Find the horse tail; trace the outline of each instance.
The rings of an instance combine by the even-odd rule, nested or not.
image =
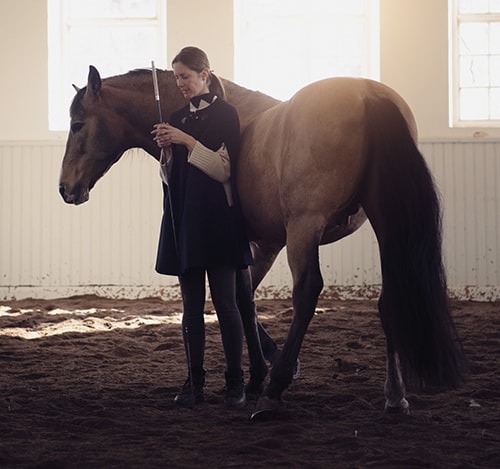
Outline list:
[[[377,236],[381,256],[382,291],[379,303],[379,311],[387,341],[388,353],[396,352],[399,357],[403,379],[408,388],[417,391],[435,391],[457,387],[462,384],[467,365],[451,315],[447,292],[446,277],[442,259],[441,236],[441,215],[440,202],[432,176],[411,135],[407,122],[397,106],[390,99],[370,98],[365,102],[368,164],[363,186],[362,203]]]

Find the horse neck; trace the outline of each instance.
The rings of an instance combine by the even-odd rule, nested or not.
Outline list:
[[[275,106],[281,102],[276,99],[257,91],[250,90],[236,84],[228,80],[222,79],[223,84],[226,92],[226,100],[236,108],[240,119],[242,133],[247,125],[259,115],[265,111]]]
[[[154,90],[151,71],[142,70],[106,79],[107,85],[120,91],[119,107],[118,111],[121,117],[127,120],[129,127],[127,147],[139,147],[157,158],[159,157],[159,150],[154,142],[150,133],[154,124],[158,123],[159,117],[157,102],[154,101]],[[244,88],[228,80],[222,79],[227,97],[227,101],[235,107],[239,115],[242,133],[248,124],[263,112],[279,103],[280,101],[262,93]],[[171,114],[187,104],[176,84],[174,76],[172,71],[158,70],[158,79],[162,116],[163,121],[166,122]]]
[[[107,85],[116,89],[120,94],[118,111],[121,117],[126,120],[129,128],[127,139],[128,148],[139,147],[158,159],[159,149],[152,139],[151,131],[154,125],[158,123],[160,119],[158,105],[154,98],[154,90],[151,72],[145,71],[135,71],[124,75],[106,79]],[[162,121],[166,122],[172,113],[186,104],[185,100],[176,85],[171,71],[158,70],[158,80],[160,95]]]

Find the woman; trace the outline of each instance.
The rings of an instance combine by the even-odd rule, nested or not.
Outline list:
[[[245,268],[253,262],[231,175],[239,150],[240,128],[236,109],[224,100],[224,90],[220,81],[212,72],[205,52],[195,47],[187,47],[182,49],[172,62],[176,82],[184,97],[189,99],[188,105],[173,113],[168,122],[155,125],[152,133],[156,142],[162,149],[160,164],[164,193],[164,212],[162,221],[156,269],[158,273],[178,276],[183,300],[183,336],[188,365],[188,378],[174,400],[177,405],[189,407],[204,400],[205,371],[203,367],[205,342],[205,326],[203,314],[205,299],[205,275],[207,275],[212,299],[218,317],[226,363],[225,378],[226,382],[225,405],[229,407],[243,407],[246,402],[241,364],[243,333],[241,319],[235,296],[235,278],[237,269]]]

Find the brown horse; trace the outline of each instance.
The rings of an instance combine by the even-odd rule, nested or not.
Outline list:
[[[441,248],[441,217],[439,201],[431,175],[416,145],[416,125],[409,107],[397,93],[380,83],[364,79],[333,78],[311,84],[300,90],[288,101],[282,102],[224,80],[228,101],[237,108],[242,123],[242,146],[238,161],[237,180],[242,206],[252,240],[255,265],[252,269],[252,282],[256,288],[285,244],[293,281],[293,319],[284,347],[272,369],[269,382],[258,402],[255,415],[264,415],[282,408],[281,395],[290,383],[300,348],[323,286],[319,263],[318,245],[334,242],[355,231],[368,218],[375,232],[379,245],[382,275],[382,292],[379,302],[379,311],[387,343],[386,408],[408,412],[405,387],[417,390],[438,390],[456,387],[462,382],[464,358],[449,310]],[[140,147],[158,159],[159,151],[149,134],[157,119],[151,71],[136,71],[103,80],[91,65],[86,87],[78,91],[71,106],[71,126],[61,170],[60,191],[66,203],[80,204],[86,201],[93,186],[127,149]],[[159,77],[163,116],[185,105],[171,71],[161,71]],[[250,312],[246,323],[255,322]],[[262,360],[254,355],[254,364]]]

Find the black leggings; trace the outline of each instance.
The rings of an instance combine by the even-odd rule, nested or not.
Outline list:
[[[190,269],[179,277],[183,301],[183,315],[182,322],[185,350],[191,370],[197,371],[203,369],[205,342],[205,332],[204,309],[206,292],[205,285],[205,273],[207,274],[212,300],[217,314],[225,357],[227,369],[241,369],[242,359],[242,353],[243,333],[241,317],[236,303],[235,292],[236,269],[229,266],[216,266],[205,268],[194,268]]]

